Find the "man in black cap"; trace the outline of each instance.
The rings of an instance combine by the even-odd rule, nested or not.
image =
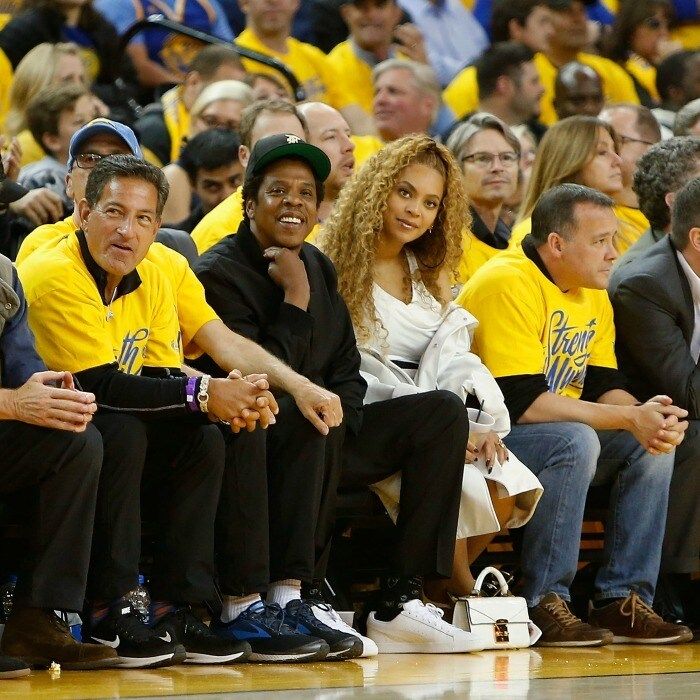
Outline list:
[[[325,153],[292,134],[279,134],[260,139],[252,149],[242,191],[244,218],[237,231],[207,251],[194,266],[212,306],[231,329],[257,342],[304,376],[340,396],[343,415],[333,415],[335,425],[325,437],[312,430],[288,397],[280,396],[278,421],[266,431],[230,437],[221,513],[240,513],[238,522],[228,516],[222,541],[239,551],[225,551],[224,563],[241,571],[239,591],[226,597],[221,621],[212,626],[222,636],[250,641],[255,661],[257,640],[252,637],[250,626],[261,627],[266,615],[285,609],[285,619],[299,631],[327,640],[330,659],[376,655],[379,645],[346,625],[320,597],[319,589],[323,574],[323,554],[328,551],[335,495],[341,475],[345,483],[359,489],[403,469],[402,512],[397,523],[398,543],[392,557],[395,567],[383,590],[382,609],[391,628],[401,627],[402,640],[436,650],[435,634],[441,635],[441,651],[468,651],[476,648],[472,636],[438,620],[420,600],[422,574],[450,576],[468,426],[460,399],[446,392],[428,392],[362,407],[366,386],[360,374],[360,358],[348,310],[337,289],[335,270],[327,257],[304,240],[314,225],[331,165]],[[258,437],[267,438],[267,474],[235,451]],[[269,535],[258,506],[260,492],[267,494],[264,514],[269,516]],[[259,593],[267,589],[266,605],[260,601]],[[414,631],[409,641],[405,634],[411,625]],[[205,371],[218,372],[208,364]]]
[[[20,659],[0,655],[0,678],[12,678],[28,674],[28,665],[44,666],[54,660],[71,669],[103,668],[117,663],[116,651],[99,645],[81,644],[74,640],[67,625],[54,614],[54,610],[81,611],[83,605],[97,490],[102,460],[102,444],[99,434],[90,423],[96,407],[94,394],[75,390],[72,376],[66,372],[49,372],[37,353],[27,322],[27,306],[21,285],[10,261],[0,255],[0,437],[3,447],[0,457],[0,493],[4,495],[31,489],[33,507],[30,515],[33,533],[29,559],[19,576],[14,595],[13,608],[2,638],[2,651]],[[0,209],[25,196],[26,190],[10,180],[0,171]]]

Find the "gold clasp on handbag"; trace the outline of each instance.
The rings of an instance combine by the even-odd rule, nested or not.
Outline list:
[[[496,643],[508,643],[510,640],[508,628],[508,621],[505,619],[497,619],[494,624],[494,635]]]

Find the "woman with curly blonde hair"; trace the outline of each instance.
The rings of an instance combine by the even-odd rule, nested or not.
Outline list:
[[[336,265],[339,290],[349,309],[361,354],[361,372],[368,384],[365,404],[437,389],[452,391],[483,415],[493,416],[493,427],[479,447],[470,441],[465,447],[465,464],[452,578],[426,584],[426,593],[436,602],[448,604],[450,594],[469,595],[475,583],[468,566],[501,528],[522,526],[529,518],[543,489],[534,475],[505,449],[501,439],[510,429],[508,414],[499,387],[479,358],[468,350],[477,320],[452,302],[451,282],[461,255],[462,229],[469,218],[467,201],[462,188],[462,175],[449,150],[425,135],[411,135],[390,143],[369,160],[341,192],[334,211],[324,228],[318,244]],[[395,518],[399,512],[400,478],[394,475],[374,487]]]

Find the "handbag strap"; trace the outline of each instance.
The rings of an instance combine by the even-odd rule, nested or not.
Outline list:
[[[474,588],[471,595],[477,596],[481,595],[481,588],[486,576],[489,574],[493,574],[500,584],[500,596],[506,596],[510,595],[508,585],[504,577],[500,571],[493,567],[485,567],[481,572],[475,582]]]

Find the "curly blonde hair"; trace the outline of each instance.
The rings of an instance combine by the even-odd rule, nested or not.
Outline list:
[[[444,177],[445,189],[434,223],[429,231],[406,246],[418,260],[422,283],[443,305],[450,301],[438,285],[438,277],[445,269],[454,276],[462,251],[462,230],[471,224],[467,199],[464,193],[460,169],[448,149],[428,136],[415,134],[393,141],[367,160],[360,170],[344,186],[331,216],[324,225],[318,245],[332,259],[338,274],[338,288],[348,307],[359,344],[366,343],[382,325],[377,316],[373,300],[374,262],[388,200],[402,170],[409,165],[420,164],[433,168]]]

